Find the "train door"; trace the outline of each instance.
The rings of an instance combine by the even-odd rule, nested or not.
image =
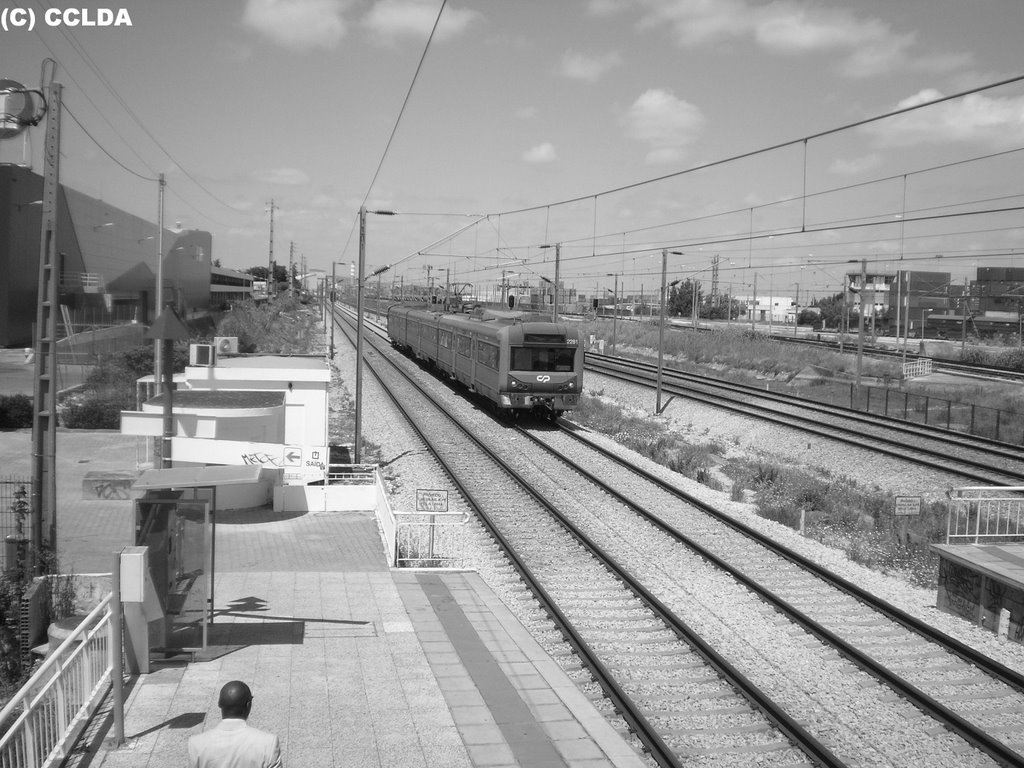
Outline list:
[[[470,335],[456,332],[456,353],[455,358],[454,373],[456,380],[468,385],[472,384],[472,364],[473,340]]]

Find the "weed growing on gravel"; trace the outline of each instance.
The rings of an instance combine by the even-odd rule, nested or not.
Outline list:
[[[573,412],[573,419],[596,431],[606,434],[623,446],[649,458],[659,464],[717,490],[721,490],[723,486],[711,475],[710,468],[715,462],[712,456],[724,454],[724,446],[713,440],[692,445],[679,436],[670,432],[664,424],[648,418],[626,413],[619,405],[592,395],[584,394],[579,405]]]
[[[902,534],[893,529],[892,495],[862,486],[854,480],[762,460],[724,459],[725,447],[714,440],[691,444],[656,420],[629,414],[616,404],[585,394],[573,415],[574,420],[610,436],[622,445],[668,468],[717,490],[724,489],[711,473],[712,464],[722,463],[721,471],[731,482],[730,499],[743,502],[747,488],[753,492],[758,515],[797,530],[803,525],[805,535],[831,547],[844,551],[851,560],[886,573],[898,573],[916,586],[935,587],[938,561],[927,545],[942,538],[943,505],[934,504]]]

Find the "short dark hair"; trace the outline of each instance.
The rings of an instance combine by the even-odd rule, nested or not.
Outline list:
[[[242,681],[235,680],[227,683],[221,689],[218,703],[224,717],[247,717],[250,709],[253,696],[248,686]]]

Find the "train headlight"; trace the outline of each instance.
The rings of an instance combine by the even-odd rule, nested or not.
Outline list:
[[[515,378],[510,376],[509,379],[509,386],[511,390],[518,391],[527,391],[531,388],[527,383],[522,382]]]
[[[557,391],[562,392],[571,392],[576,390],[576,380],[572,379],[563,383],[558,386]]]

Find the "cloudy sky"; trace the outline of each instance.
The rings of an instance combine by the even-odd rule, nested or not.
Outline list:
[[[872,272],[906,268],[948,271],[958,283],[978,266],[1024,265],[1024,81],[985,87],[1024,75],[1018,40],[1024,17],[1021,0],[448,0],[239,0],[155,2],[119,0],[132,25],[12,27],[0,32],[0,75],[38,88],[42,60],[54,57],[64,92],[62,182],[155,221],[158,173],[167,175],[166,221],[213,232],[215,256],[230,268],[267,264],[272,199],[275,257],[285,261],[290,248],[313,269],[343,273],[358,253],[357,212],[361,204],[400,215],[366,217],[369,267],[394,264],[388,275],[411,284],[443,275],[486,292],[505,271],[527,282],[554,275],[554,245],[560,243],[561,277],[582,293],[601,292],[616,274],[627,289],[650,291],[660,280],[661,251],[670,250],[669,278],[710,280],[712,258],[719,257],[719,290],[742,294],[756,278],[776,292],[834,293],[852,262],[866,259]],[[41,163],[43,126],[0,144],[0,161]],[[969,91],[973,93],[875,122],[868,119]],[[20,4],[42,18],[48,0],[18,0]]]

